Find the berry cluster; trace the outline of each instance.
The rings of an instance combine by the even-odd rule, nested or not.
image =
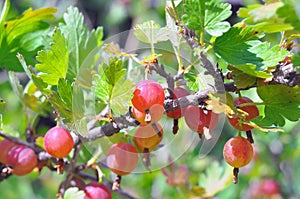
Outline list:
[[[164,132],[162,126],[158,123],[164,113],[164,107],[165,95],[164,90],[160,84],[152,80],[144,80],[137,84],[131,101],[133,106],[131,110],[132,116],[140,123],[136,129],[132,140],[134,145],[122,142],[112,145],[107,154],[106,164],[112,171],[118,175],[117,179],[120,180],[122,176],[130,173],[138,166],[138,153],[143,153],[143,162],[147,169],[150,164],[149,153],[157,148],[163,139]],[[235,177],[235,182],[237,182],[237,176],[238,168],[245,166],[251,161],[253,154],[253,149],[251,144],[249,131],[253,128],[245,123],[258,115],[258,110],[256,106],[252,104],[251,99],[239,97],[234,100],[235,108],[239,108],[246,113],[246,117],[227,117],[232,126],[240,131],[247,131],[248,139],[238,136],[230,139],[224,147],[224,158],[230,165],[234,167]],[[193,106],[191,105],[166,112],[166,116],[174,120],[174,127],[178,122],[179,118],[184,117],[185,122],[190,129],[198,133],[201,138],[203,134],[207,140],[213,136],[209,133],[218,125],[218,114],[206,109],[204,101],[201,106]],[[181,87],[176,87],[171,95],[173,100],[190,95],[188,91]],[[175,130],[173,129],[173,133],[176,134]]]
[[[176,134],[178,130],[178,119],[183,118],[188,127],[193,131],[198,133],[201,138],[204,135],[207,140],[213,136],[209,133],[218,125],[218,115],[212,111],[207,109],[205,101],[198,106],[190,105],[166,112],[164,108],[165,98],[165,92],[160,84],[152,80],[145,80],[138,83],[132,97],[132,101],[131,116],[139,123],[130,142],[121,142],[113,144],[106,153],[106,164],[109,169],[117,175],[115,182],[111,190],[119,189],[121,177],[134,171],[138,165],[139,159],[139,153],[143,154],[142,159],[145,166],[149,169],[150,163],[150,153],[157,148],[163,139],[164,133],[163,128],[159,122],[164,114],[169,118],[174,119],[174,124],[173,133]],[[245,116],[228,117],[230,124],[235,128],[239,130],[239,136],[233,137],[225,144],[223,153],[225,161],[234,168],[235,183],[237,181],[238,169],[248,164],[251,160],[253,156],[253,139],[251,133],[252,126],[247,122],[260,114],[257,108],[250,99],[243,97],[234,99],[234,106],[246,113]],[[12,174],[19,175],[25,175],[29,173],[36,167],[40,168],[47,164],[41,166],[37,156],[37,152],[26,146],[14,143],[6,139],[0,142],[0,162],[10,169]],[[48,130],[44,137],[44,149],[51,157],[57,159],[57,169],[63,169],[64,163],[63,158],[69,155],[75,145],[72,137],[69,131],[59,125]],[[79,178],[68,179],[66,187],[75,186],[84,191],[86,199],[101,198],[112,198],[111,191],[106,185],[95,182],[86,184]],[[189,92],[182,87],[176,87],[169,98],[175,100],[189,95]],[[241,136],[241,131],[247,131],[247,139]]]

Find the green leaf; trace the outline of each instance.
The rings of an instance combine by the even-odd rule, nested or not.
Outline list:
[[[211,76],[209,75],[199,74],[187,73],[183,75],[188,82],[187,81],[187,85],[189,88],[189,89],[194,91],[197,92],[200,90],[203,90],[208,89],[209,79],[210,81]]]
[[[220,0],[215,1],[215,0],[204,1],[202,0],[185,0],[183,6],[184,4],[185,13],[182,17],[182,19],[186,25],[190,28],[194,30],[207,31],[210,35],[215,36],[220,36],[224,32],[226,32],[230,28],[230,24],[224,20],[231,16],[232,12],[231,11],[231,5],[227,3],[224,3]]]
[[[291,121],[297,121],[300,117],[300,108],[299,110],[300,102],[300,87],[290,87],[283,85],[267,85],[269,86],[258,87],[257,92],[259,96],[263,101],[265,105],[264,113],[265,113],[264,119],[268,121],[272,121],[272,124],[282,126],[284,126],[285,122],[284,118],[285,118]]]
[[[20,83],[20,82],[15,73],[11,71],[8,72],[11,85],[13,89],[13,90],[19,98],[19,99],[23,105],[29,108],[35,112],[41,114],[45,114],[45,112],[44,108],[45,108],[44,104],[40,101],[38,97],[37,97],[33,94],[28,93],[24,92],[24,89]]]
[[[124,78],[121,78],[117,81],[112,92],[111,101],[111,107],[114,112],[114,114],[119,115],[126,113],[128,110],[129,105],[135,88],[135,84],[129,80],[127,78],[126,80],[124,75]]]
[[[73,115],[73,111],[72,107],[73,103],[72,96],[73,98],[73,93],[71,84],[68,80],[64,79],[59,79],[57,87],[57,92],[53,91],[52,92],[50,95],[50,101],[55,108],[59,113],[62,119],[64,119],[64,122],[72,122],[74,118]]]
[[[299,52],[293,56],[292,62],[294,66],[298,66],[299,68],[300,64],[300,52]]]
[[[139,40],[146,43],[153,44],[163,41],[164,41],[168,40],[169,36],[169,31],[164,27],[165,28],[160,28],[160,25],[155,22],[151,20],[152,21],[148,21],[141,24],[136,25],[134,28],[134,33],[138,40]]]
[[[200,174],[199,177],[198,184],[199,186],[204,188],[205,192],[204,197],[211,197],[215,196],[215,194],[221,191],[227,187],[232,183],[232,172],[231,167],[230,167],[226,165],[220,165],[217,161],[213,161],[211,165],[206,169],[205,173]]]
[[[64,15],[64,22],[59,24],[59,28],[62,32],[68,41],[69,63],[68,73],[67,75],[68,79],[72,81],[78,74],[82,66],[89,67],[96,63],[98,57],[97,55],[99,52],[101,44],[102,46],[103,31],[102,27],[99,27],[95,30],[89,31],[87,25],[84,25],[84,18],[82,14],[78,10],[78,8],[74,7],[69,7]]]
[[[65,102],[65,104],[67,104],[69,109],[72,109],[72,92],[71,87],[72,89],[70,82],[67,80],[63,79],[59,79],[58,85],[57,87],[57,91],[61,99],[61,100]]]
[[[284,6],[282,2],[273,2],[275,3],[259,4],[249,5],[248,7],[239,9],[238,13],[238,17],[245,18],[244,23],[254,28],[255,30],[270,33],[279,32],[293,29],[293,28],[290,24],[286,24],[282,18],[279,18],[276,12],[279,7]]]
[[[261,69],[256,66],[252,64],[242,64],[244,65],[239,65],[233,66],[239,70],[244,72],[249,75],[260,78],[264,79],[272,77],[271,73],[267,72],[260,71]]]
[[[190,73],[185,73],[184,75],[184,79],[188,80],[187,81],[187,85],[190,90],[197,92],[199,91],[199,85],[198,81],[197,83],[198,79],[197,75]]]
[[[64,37],[59,29],[56,29],[53,35],[53,43],[51,46],[51,50],[47,51],[39,51],[37,56],[36,58],[39,63],[40,64],[36,64],[36,68],[43,73],[39,74],[39,75],[45,83],[52,85],[57,85],[60,78],[66,78],[66,75],[68,67],[68,58],[67,45]]]
[[[65,120],[63,121],[66,123],[72,122],[73,120],[72,104],[68,104],[64,101],[63,100],[61,96],[60,96],[58,92],[52,91],[51,95],[49,96],[49,100],[54,108],[58,111],[61,118]]]
[[[23,70],[21,66],[16,57],[16,53],[21,53],[25,58],[28,64],[32,65],[36,64],[35,63],[34,55],[35,57],[37,50],[41,49],[44,44],[43,39],[49,25],[44,21],[54,19],[55,8],[44,8],[32,11],[32,8],[24,12],[23,15],[13,20],[5,22],[6,12],[8,11],[8,7],[9,1],[6,1],[6,7],[3,11],[1,15],[0,30],[0,68],[3,68],[7,70],[17,71],[21,71]]]
[[[231,64],[236,65],[250,63],[259,63],[263,61],[262,59],[257,57],[254,53],[250,51],[250,49],[253,45],[252,41],[257,39],[252,28],[251,28],[232,27],[229,31],[225,33],[221,36],[216,38],[213,48],[217,55],[218,55],[228,63]]]
[[[8,74],[11,85],[14,92],[19,98],[22,101],[24,89],[20,83],[20,82],[15,73],[11,71],[9,71]]]
[[[63,199],[84,199],[85,196],[85,192],[81,190],[80,190],[76,187],[71,187],[69,188],[65,191]]]
[[[93,81],[93,89],[95,93],[96,97],[97,97],[104,103],[109,103],[114,113],[115,114],[119,115],[126,112],[128,108],[133,91],[135,86],[130,80],[126,79],[126,70],[121,68],[123,64],[121,60],[115,59],[110,59],[108,64],[103,63],[99,68],[99,75],[95,75]]]
[[[9,44],[21,37],[22,35],[39,30],[43,29],[48,27],[48,24],[43,21],[46,20],[51,20],[55,18],[53,14],[56,12],[56,8],[41,8],[33,11],[30,7],[30,9],[26,10],[20,18],[13,20],[7,22],[6,25],[7,43]]]
[[[3,38],[5,35],[4,27],[5,21],[9,11],[10,7],[10,0],[5,0],[3,7],[0,12],[1,13],[0,18],[0,45],[2,42]]]
[[[257,45],[253,45],[249,51],[256,54],[256,56],[262,59],[263,61],[260,63],[252,63],[255,64],[261,67],[262,70],[264,70],[270,67],[276,66],[280,61],[284,60],[284,58],[288,55],[288,51],[285,49],[281,49],[279,45],[276,45],[271,48],[269,42],[262,42],[264,43],[257,42]]]
[[[242,72],[238,74],[235,74],[234,81],[237,88],[246,88],[250,86],[254,85],[255,81],[256,83],[256,79],[255,77]]]
[[[271,48],[269,42],[261,42],[258,40],[253,40],[257,38],[253,34],[253,28],[247,28],[243,29],[240,27],[232,27],[229,31],[225,33],[220,37],[217,38],[214,44],[214,49],[217,55],[218,55],[228,63],[236,66],[235,67],[247,73],[247,74],[262,78],[270,77],[270,74],[263,72],[270,67],[276,66],[276,64],[284,59],[288,55],[288,51],[280,49],[280,46],[274,46]]]

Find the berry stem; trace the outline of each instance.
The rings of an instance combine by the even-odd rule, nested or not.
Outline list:
[[[147,169],[147,171],[148,169],[150,173],[151,172],[150,167],[151,165],[150,152],[148,148],[145,148],[143,152],[142,159],[144,164]]]
[[[160,137],[164,136],[162,134],[162,131],[161,133],[159,129],[156,124],[157,123],[153,123],[152,126],[155,131],[159,137]]]
[[[174,119],[173,122],[173,134],[176,135],[179,129],[178,123],[178,119]]]
[[[112,186],[112,190],[115,191],[119,190],[122,177],[119,175],[117,175],[114,182]]]
[[[246,132],[247,138],[250,143],[253,144],[254,142],[254,141],[251,130],[247,131]]]
[[[238,178],[239,168],[234,168],[233,171],[233,177],[234,175],[233,179],[233,183],[236,184],[238,183]]]

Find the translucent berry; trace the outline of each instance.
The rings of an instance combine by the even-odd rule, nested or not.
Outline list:
[[[259,114],[259,112],[256,106],[254,105],[250,105],[248,106],[238,107],[242,104],[246,103],[250,103],[254,102],[250,99],[246,97],[240,97],[242,98],[238,98],[234,99],[234,103],[235,107],[239,108],[247,113],[249,113],[248,114],[245,119],[245,121],[248,121],[258,116]],[[246,124],[242,124],[243,120],[242,122],[241,118],[236,117],[234,118],[229,118],[228,116],[228,119],[231,125],[236,129],[243,131],[248,131],[252,129],[253,129],[253,127]]]
[[[44,138],[44,146],[46,151],[52,156],[56,158],[62,158],[68,155],[72,149],[74,145],[74,142],[72,137],[68,131],[62,127],[58,126],[51,128],[46,134]]]
[[[122,176],[130,173],[137,167],[138,161],[138,153],[134,146],[128,143],[121,142],[111,146],[107,154],[107,158],[106,161],[107,165],[110,169],[112,171],[118,175]]]
[[[13,174],[15,175],[22,176],[27,174],[31,172],[37,165],[38,161],[37,162],[37,157],[35,153],[32,149],[25,146],[19,145],[17,146],[15,146],[10,149],[7,155],[7,165],[9,165],[13,167]]]
[[[234,137],[228,140],[225,145],[223,150],[223,154],[224,158],[228,164],[235,168],[239,168],[244,166],[248,164],[252,160],[253,156],[253,148],[250,142],[246,139],[240,136],[236,136],[238,137]]]
[[[140,151],[144,152],[146,150],[145,149],[149,152],[156,148],[162,140],[163,138],[163,130],[160,124],[158,123],[153,124],[144,126],[140,126],[136,129],[133,140],[136,146]]]

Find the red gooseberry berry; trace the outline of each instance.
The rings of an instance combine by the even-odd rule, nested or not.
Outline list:
[[[74,142],[72,137],[68,131],[62,127],[60,126],[56,126],[47,131],[47,132],[44,138],[44,146],[46,151],[52,156],[56,158],[62,158],[68,155],[72,149],[74,145]]]

